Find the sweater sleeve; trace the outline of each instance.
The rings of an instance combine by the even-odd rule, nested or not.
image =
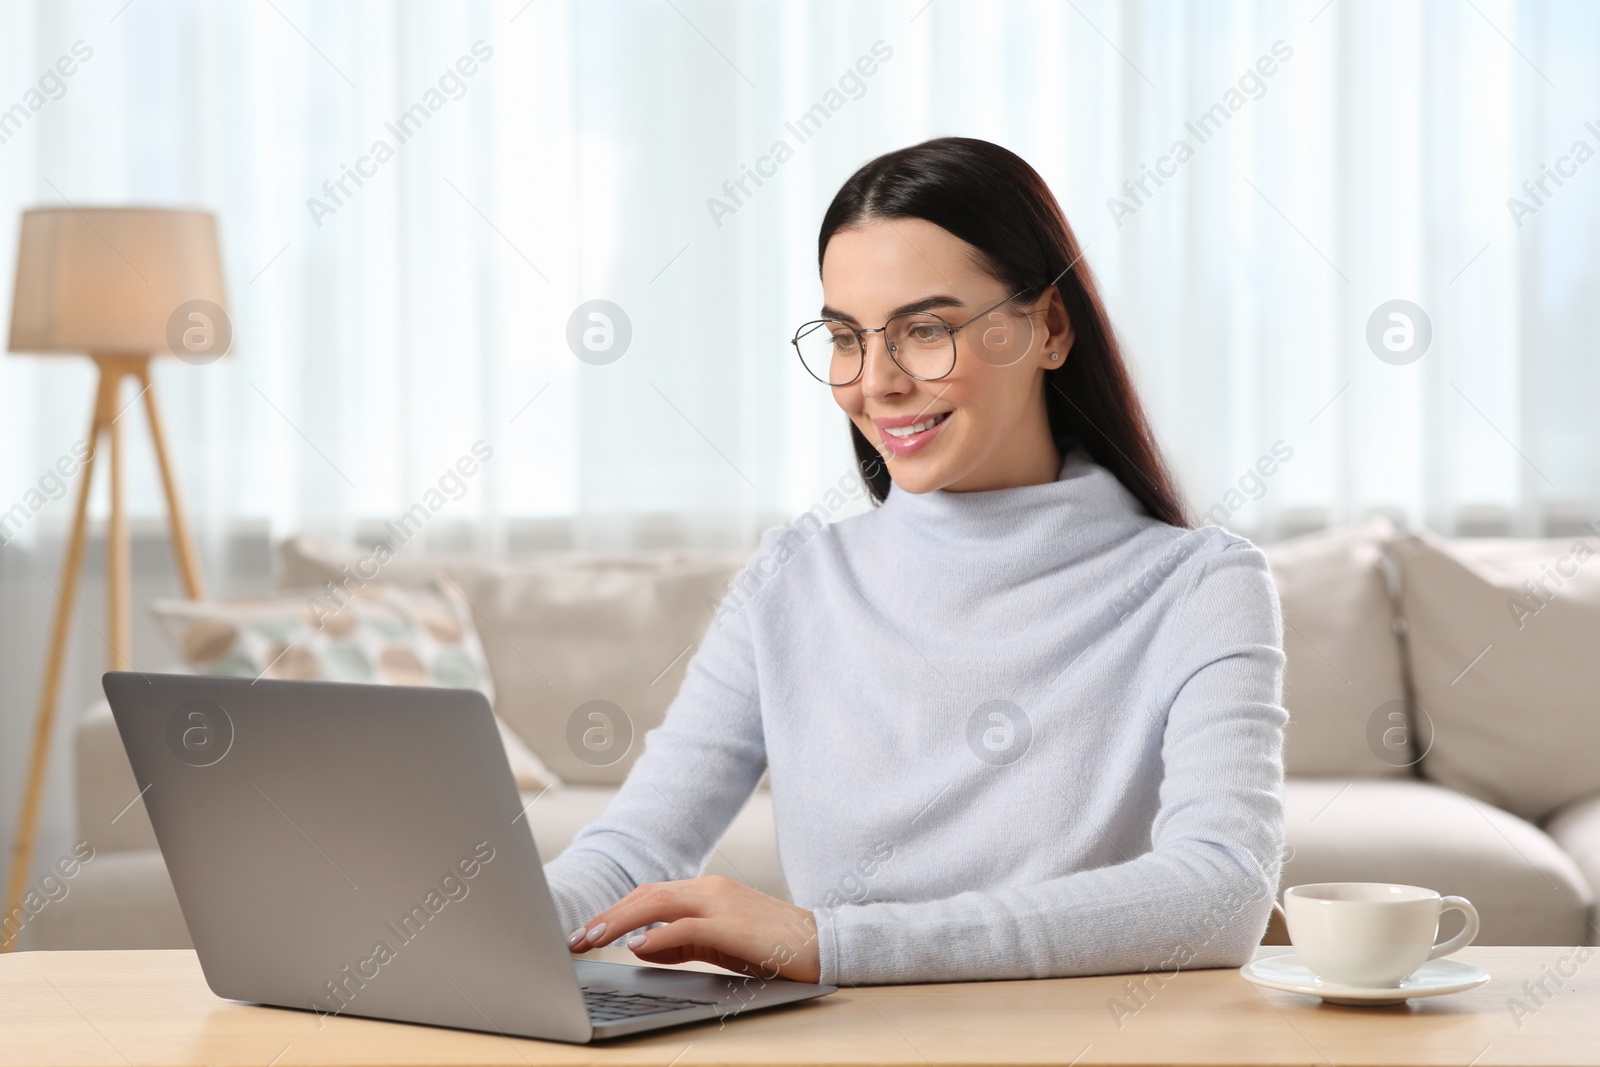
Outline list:
[[[574,929],[640,885],[697,876],[722,835],[749,797],[767,766],[747,610],[720,609],[687,667],[685,680],[660,725],[646,734],[644,750],[599,819],[579,832],[569,847],[543,869],[564,929]]]
[[[1238,540],[1196,562],[1187,589],[1162,625],[1158,640],[1173,650],[1166,691],[1173,694],[1162,739],[1163,773],[1149,851],[1126,861],[1038,883],[964,892],[945,899],[912,903],[876,902],[816,910],[822,982],[845,984],[1055,977],[1241,965],[1249,960],[1265,928],[1278,883],[1283,847],[1283,732],[1288,715],[1281,705],[1283,654],[1278,599],[1263,553]]]

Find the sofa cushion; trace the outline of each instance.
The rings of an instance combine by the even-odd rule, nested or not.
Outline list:
[[[1365,779],[1290,779],[1286,785],[1286,842],[1290,850],[1281,878],[1281,887],[1327,881],[1387,881],[1424,886],[1445,894],[1459,894],[1472,901],[1483,919],[1477,943],[1489,945],[1589,945],[1594,892],[1574,860],[1544,831],[1510,814],[1444,786],[1421,781]]]
[[[1402,597],[1416,703],[1432,722],[1432,744],[1421,764],[1422,774],[1537,823],[1576,800],[1600,790],[1600,566],[1592,539],[1446,541],[1424,531],[1396,539],[1392,547],[1401,569]]]
[[[44,908],[23,931],[22,948],[40,950],[149,949],[190,948],[192,943],[161,854],[154,848],[130,852],[98,853],[70,883],[71,890],[63,899]]]
[[[100,855],[112,852],[155,849],[156,842],[141,793],[136,781],[108,703],[102,699],[89,707],[74,733],[74,779],[78,836],[90,843]]]
[[[280,542],[277,549],[279,567],[276,581],[280,589],[307,586],[321,587],[327,581],[341,582],[353,576],[406,587],[429,586],[438,581],[443,563],[461,563],[470,557],[462,556],[424,556],[413,551],[390,554],[386,559],[353,544],[314,534],[300,534]]]
[[[200,674],[258,678],[268,677],[384,684],[411,684],[480,689],[492,703],[495,694],[488,663],[468,606],[454,589],[442,583],[406,587],[375,583],[349,584],[347,593],[307,587],[268,597],[221,601],[158,600],[150,609],[189,669]],[[518,788],[536,790],[561,781],[498,716],[497,725]]]
[[[1600,793],[1569,804],[1560,810],[1546,822],[1544,830],[1574,861],[1599,896],[1600,894]],[[1590,930],[1600,940],[1600,927]]]
[[[443,556],[432,562],[400,556],[382,565],[383,581],[421,582],[438,575],[459,591],[475,611],[498,696],[495,708],[558,776],[573,784],[619,785],[642,748],[644,733],[658,725],[681,684],[688,663],[743,555],[662,552],[611,557],[559,553],[510,557]],[[334,580],[369,552],[323,539],[300,537],[279,545],[285,579],[298,582]]]
[[[1409,746],[1385,744],[1384,739],[1404,738],[1406,729],[1388,730],[1388,712],[1406,713],[1402,658],[1393,627],[1394,611],[1382,570],[1383,546],[1394,530],[1387,520],[1375,519],[1362,524],[1321,532],[1265,546],[1283,611],[1286,663],[1283,700],[1290,716],[1285,738],[1285,770],[1290,775],[1414,777]]]
[[[216,601],[156,600],[150,610],[184,661],[198,674],[389,684],[419,684],[481,689],[492,700],[492,678],[469,609],[456,592],[445,585],[409,588],[369,582],[345,592],[308,587],[283,591],[275,596]]]

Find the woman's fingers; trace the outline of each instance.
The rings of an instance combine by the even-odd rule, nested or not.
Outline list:
[[[573,951],[580,952],[611,943],[631,931],[660,922],[668,922],[703,913],[704,894],[697,884],[702,878],[680,882],[658,883],[641,886],[570,934],[568,944]]]
[[[622,940],[644,962],[663,964],[702,961],[742,973],[770,978],[780,975],[803,981],[817,981],[820,969],[814,914],[802,908],[769,896],[722,876],[705,876],[698,879],[642,885],[571,933],[568,945],[575,954]]]
[[[696,918],[684,918],[652,929],[639,931],[631,935],[625,943],[628,948],[641,955],[645,953],[655,954],[695,947],[718,949],[723,948],[718,943],[718,922]]]

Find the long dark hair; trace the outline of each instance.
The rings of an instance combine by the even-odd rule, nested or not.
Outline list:
[[[1174,526],[1189,527],[1188,513],[1134,389],[1096,285],[1058,202],[1034,168],[1009,150],[979,139],[948,137],[931,140],[877,157],[859,169],[836,194],[822,221],[818,245],[819,269],[830,238],[841,228],[878,219],[919,218],[939,226],[979,250],[993,276],[1011,291],[1024,291],[1023,301],[1037,300],[1054,277],[1075,333],[1073,348],[1062,366],[1045,371],[1044,397],[1051,434],[1062,453],[1080,443],[1094,461],[1112,472],[1153,517]],[[879,453],[852,423],[850,430],[860,472],[875,503],[883,502],[893,483]]]

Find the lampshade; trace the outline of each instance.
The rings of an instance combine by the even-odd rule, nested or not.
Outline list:
[[[210,306],[222,312],[222,327],[231,337],[215,217],[206,211],[130,207],[28,209],[22,216],[9,343],[12,352],[118,354],[173,353],[171,338],[179,338],[193,308]]]

